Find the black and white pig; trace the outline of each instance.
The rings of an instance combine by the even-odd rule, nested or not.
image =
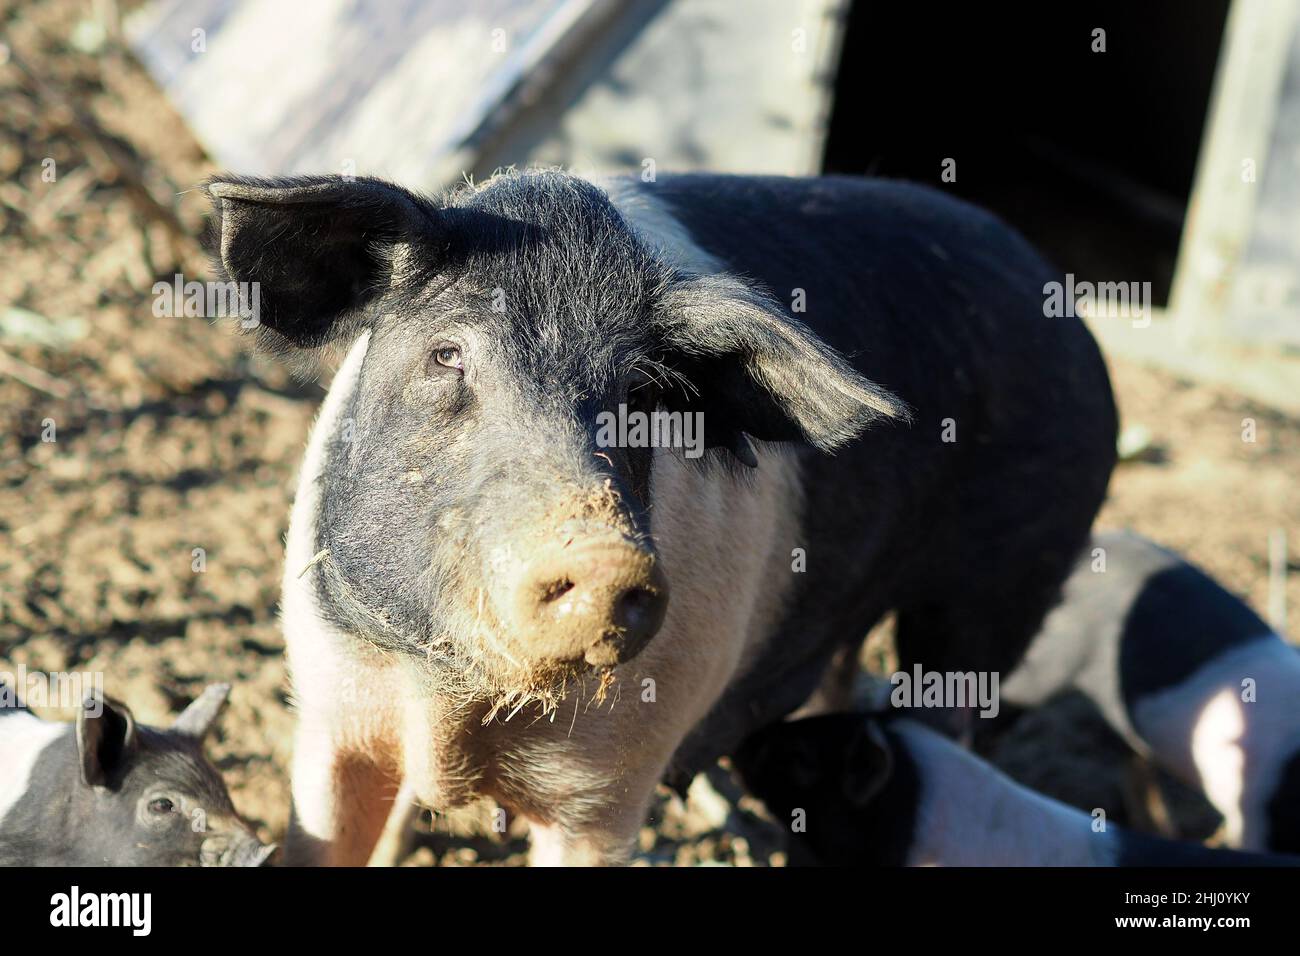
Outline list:
[[[966,866],[1300,866],[1300,857],[1238,852],[1133,833],[1024,787],[944,736],[914,720],[861,714],[832,714],[773,725],[752,735],[734,756],[735,765],[750,792],[762,799],[777,821],[789,829],[790,860],[797,865]]]
[[[1050,270],[1022,238],[990,215],[924,187],[886,181],[687,175],[589,181],[558,171],[509,172],[432,200],[375,179],[218,177],[205,186],[215,208],[211,240],[225,280],[257,284],[261,342],[280,353],[343,355],[310,439],[288,532],[282,612],[298,710],[290,862],[363,863],[399,782],[435,809],[487,795],[530,822],[536,862],[605,863],[625,860],[659,780],[682,781],[806,699],[838,647],[858,645],[876,619],[896,608],[902,659],[938,669],[1011,669],[1054,598],[1103,498],[1114,456],[1115,414],[1105,366],[1082,322],[1043,316]],[[601,437],[603,415],[702,413],[705,454]]]
[[[128,707],[108,698],[90,698],[73,722],[44,721],[23,706],[0,706],[0,866],[260,866],[276,849],[262,844],[234,809],[220,775],[202,753],[202,743],[229,694],[229,685],[210,685],[165,731],[137,724]],[[1,697],[13,699],[7,688]]]
[[[1017,707],[1034,707],[1066,687],[1088,695],[1112,728],[1135,748],[1200,790],[1224,817],[1225,840],[1230,846],[1300,854],[1300,651],[1269,627],[1247,605],[1179,556],[1129,531],[1094,534],[1066,585],[1064,601],[1049,614],[1018,669],[1001,682],[1002,701]]]

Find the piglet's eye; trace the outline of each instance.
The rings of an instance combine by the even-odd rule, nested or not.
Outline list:
[[[151,813],[159,815],[164,815],[173,812],[175,808],[174,804],[169,798],[161,797],[150,801],[148,808]]]

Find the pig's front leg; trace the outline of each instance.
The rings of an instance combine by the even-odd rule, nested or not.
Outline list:
[[[364,866],[381,835],[401,780],[400,759],[400,719],[389,704],[405,699],[394,672],[375,661],[347,655],[329,635],[307,631],[301,624],[288,630],[293,693],[298,713],[292,767],[292,815],[284,858],[288,865]]]
[[[730,665],[729,654],[718,654],[688,674],[684,666],[688,660],[668,635],[666,657],[678,657],[677,666],[662,662],[654,665],[661,677],[657,704],[631,692],[611,706],[585,708],[586,700],[579,695],[571,720],[539,721],[525,727],[510,723],[491,728],[504,745],[491,796],[527,821],[530,829],[530,866],[614,866],[626,864],[634,852],[641,827],[645,824],[657,787],[676,749],[714,698],[712,690],[721,680],[717,673]],[[640,674],[625,679],[629,687],[641,687]]]
[[[655,669],[662,675],[659,703],[648,702],[630,691],[599,706],[580,692],[569,698],[552,720],[492,722],[479,730],[482,746],[494,756],[495,767],[483,792],[513,816],[528,822],[530,834],[529,865],[548,866],[622,865],[629,861],[664,769],[710,696],[693,678],[712,670],[707,662],[689,676],[665,662]],[[639,674],[622,678],[629,687],[640,687]],[[675,655],[671,635],[665,657]]]
[[[626,787],[620,794],[603,794],[595,797],[604,805],[599,813],[585,813],[581,820],[567,820],[562,816],[549,822],[533,818],[529,824],[530,836],[529,866],[617,866],[626,864],[630,860],[640,828],[645,821],[655,784],[653,778],[637,786]]]
[[[536,867],[585,866],[616,866],[627,862],[630,855],[630,846],[620,845],[620,841],[608,841],[591,834],[576,835],[566,832],[560,824],[531,823],[530,830],[529,866]]]
[[[292,778],[293,809],[285,857],[288,866],[365,866],[381,835],[398,789],[397,772],[372,753],[364,753],[339,738],[332,728],[301,720],[295,738]]]

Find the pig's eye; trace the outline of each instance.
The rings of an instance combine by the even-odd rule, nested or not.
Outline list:
[[[627,380],[627,393],[626,402],[630,410],[636,410],[651,412],[657,407],[661,391],[658,382],[646,374],[639,371],[634,371]]]
[[[157,815],[165,815],[171,813],[175,810],[175,805],[171,800],[165,797],[160,797],[150,801],[148,808],[151,813]]]
[[[430,367],[430,372],[438,372],[442,368],[463,371],[463,360],[460,348],[447,342],[437,346],[432,353]]]

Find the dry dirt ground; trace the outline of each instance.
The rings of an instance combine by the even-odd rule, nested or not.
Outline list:
[[[204,274],[197,242],[204,205],[190,189],[213,169],[177,117],[137,64],[86,20],[92,4],[68,0],[0,1],[0,115],[0,670],[104,671],[109,692],[129,702],[144,722],[166,723],[211,680],[234,683],[232,702],[210,747],[239,807],[270,838],[281,838],[287,821],[291,717],[276,611],[277,585],[295,468],[322,389],[299,383],[203,320],[153,317],[151,286],[175,273]],[[1101,524],[1128,526],[1185,552],[1262,610],[1266,595],[1266,535],[1280,527],[1300,541],[1300,423],[1222,392],[1116,361],[1111,365],[1124,419],[1151,430],[1155,452],[1118,470]],[[1065,703],[1024,720],[995,750],[994,759],[1028,782],[1084,806],[1113,808],[1112,818],[1145,823],[1151,801],[1132,786],[1126,751],[1077,705]],[[664,795],[642,836],[643,863],[780,864],[779,834],[720,768],[683,803]],[[422,820],[408,864],[521,863],[523,834],[493,835],[480,814]],[[1209,835],[1217,822],[1202,801],[1165,782],[1176,831]],[[1257,420],[1258,441],[1240,440],[1245,416]],[[1290,606],[1300,608],[1300,574],[1288,583]],[[198,548],[206,570],[195,571]]]

